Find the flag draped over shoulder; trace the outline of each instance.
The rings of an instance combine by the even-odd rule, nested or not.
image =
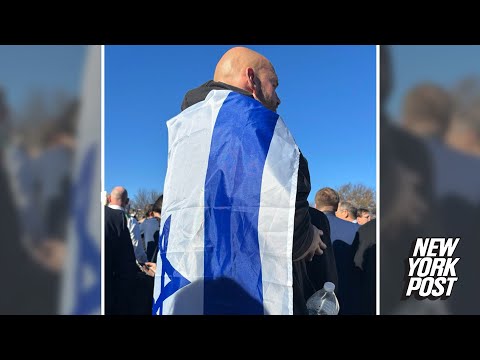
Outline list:
[[[292,250],[299,153],[293,138],[280,117],[250,97],[226,90],[212,90],[204,100],[188,108],[167,123],[169,144],[167,173],[165,181],[154,296],[153,314],[293,314],[292,266]]]

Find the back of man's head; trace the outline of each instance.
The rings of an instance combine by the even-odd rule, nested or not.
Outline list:
[[[315,198],[315,206],[318,210],[323,211],[336,211],[340,200],[339,195],[334,189],[327,187],[321,189],[316,193]]]
[[[160,195],[154,203],[152,207],[152,210],[155,217],[160,218],[162,209],[163,201],[163,195],[164,194]]]
[[[249,67],[253,68],[256,72],[266,67],[271,66],[270,62],[262,55],[250,49],[243,47],[234,47],[226,52],[219,61],[216,66],[214,76],[214,81],[222,82],[231,85],[235,86],[248,91],[246,82],[245,81],[245,70]]]
[[[453,108],[453,101],[450,94],[445,90],[439,86],[432,84],[422,84],[411,89],[405,98],[403,106],[402,122],[407,130],[421,137],[434,137],[442,139],[447,130],[451,119]]]
[[[153,204],[147,204],[146,206],[145,204],[144,212],[146,217],[148,218],[153,216]]]
[[[457,150],[471,155],[480,156],[480,97],[472,100],[470,103],[463,104],[455,111],[449,128],[445,137],[445,141],[448,145]]]
[[[266,57],[250,49],[243,47],[234,47],[226,52],[219,61],[216,67],[214,75],[214,81],[224,83],[238,88],[252,94],[253,97],[260,102],[267,108],[275,112],[280,103],[280,100],[275,90],[278,85],[278,79],[274,67]]]
[[[127,190],[123,187],[119,186],[115,186],[112,190],[110,194],[110,199],[109,203],[113,205],[117,205],[123,207],[128,203],[128,194]]]

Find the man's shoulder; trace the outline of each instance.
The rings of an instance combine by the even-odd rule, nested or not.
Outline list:
[[[121,210],[114,209],[110,207],[108,205],[104,207],[105,213],[108,214],[106,213],[112,214],[121,213]]]
[[[317,222],[319,222],[323,223],[328,222],[328,217],[323,212],[318,210],[318,209],[311,207],[309,207],[309,211],[312,221],[312,225],[314,220]]]
[[[200,102],[204,101],[211,92],[217,90],[229,91],[252,98],[253,100],[253,96],[247,92],[241,89],[225,83],[210,80],[198,87],[190,90],[185,94],[182,104],[181,109],[182,111]]]
[[[223,127],[243,128],[244,131],[255,131],[259,128],[268,128],[272,125],[277,124],[280,116],[267,108],[254,98],[244,94],[225,89],[219,90],[214,89],[210,91],[203,100],[191,105],[176,116],[167,122],[167,127],[176,131],[186,128],[189,130],[193,123],[208,128],[213,124],[212,119],[220,120]],[[242,134],[235,131],[234,135],[242,136]]]
[[[359,225],[346,220],[341,219],[336,216],[333,214],[328,214],[327,216],[330,222],[331,226],[333,226],[332,223],[336,226],[341,228],[344,229],[356,232],[358,230],[359,226]]]
[[[121,219],[123,218],[124,220],[125,216],[126,216],[124,211],[119,209],[111,208],[109,206],[105,206],[105,218]]]
[[[105,223],[116,223],[124,220],[121,220],[123,216],[124,216],[123,211],[115,209],[110,208],[109,206],[105,206],[104,208],[105,214]]]
[[[369,237],[367,238],[375,237],[376,231],[376,219],[374,219],[361,226],[359,226],[358,231],[359,234],[361,238],[364,237]]]

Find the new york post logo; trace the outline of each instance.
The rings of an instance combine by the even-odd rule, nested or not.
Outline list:
[[[406,284],[403,299],[406,299],[413,295],[417,299],[421,300],[427,298],[431,300],[440,299],[444,300],[451,296],[454,284],[458,279],[456,273],[455,266],[461,258],[453,258],[454,252],[459,242],[460,238],[417,238],[414,244],[412,253],[408,260],[406,275]]]

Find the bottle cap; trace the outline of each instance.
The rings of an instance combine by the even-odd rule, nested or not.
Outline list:
[[[325,291],[330,292],[334,292],[335,288],[335,284],[331,282],[325,282],[324,287]]]

